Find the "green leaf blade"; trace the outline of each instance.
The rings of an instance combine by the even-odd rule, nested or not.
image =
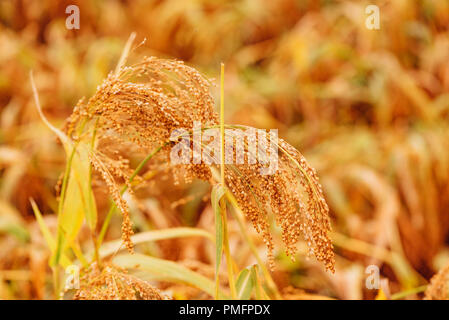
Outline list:
[[[251,268],[246,268],[241,271],[237,279],[236,285],[237,291],[237,298],[240,300],[249,300],[255,284],[256,279],[254,277],[254,272],[252,271],[253,267],[249,267]]]
[[[154,280],[167,281],[190,285],[199,289],[213,296],[215,292],[215,287],[213,281],[195,272],[172,261],[166,260],[135,253],[137,254],[126,254],[117,256],[111,261],[116,265],[124,268],[142,270],[148,272]],[[225,298],[224,294],[219,294],[219,298]]]

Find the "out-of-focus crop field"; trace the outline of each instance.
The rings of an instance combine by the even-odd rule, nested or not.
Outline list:
[[[225,64],[225,123],[279,130],[279,136],[299,150],[318,174],[330,212],[335,259],[335,273],[328,272],[314,257],[307,258],[307,243],[299,241],[295,262],[286,256],[279,228],[273,226],[274,266],[265,282],[267,298],[300,299],[396,299],[449,298],[449,247],[449,1],[414,0],[374,1],[380,7],[380,30],[370,30],[365,27],[367,1],[255,0],[229,1],[198,0],[132,1],[64,1],[0,0],[0,299],[55,299],[55,277],[64,277],[64,269],[51,265],[52,254],[42,224],[56,240],[59,189],[67,160],[63,146],[38,115],[28,74],[32,69],[44,115],[56,127],[61,129],[81,97],[91,97],[108,74],[115,69],[130,34],[137,34],[127,62],[136,64],[144,56],[181,60],[216,82],[213,92],[218,112],[221,61]],[[178,184],[151,171],[144,178],[151,181],[127,200],[135,234],[185,227],[214,234],[214,218],[209,185],[196,181]],[[194,235],[136,242],[137,254],[169,261],[214,283],[215,248],[208,237]],[[153,298],[206,299],[215,297],[210,290],[183,282],[157,278],[153,269],[122,274],[127,262],[106,275],[138,287],[150,284],[156,288]],[[243,238],[237,220],[228,216],[229,245],[236,272],[257,263],[248,241]],[[76,235],[75,245],[65,258],[88,265],[93,253],[91,230],[84,224]],[[96,232],[100,232],[110,206],[108,187],[99,179],[92,179],[92,186],[98,213]],[[106,245],[121,237],[122,216],[117,213],[112,216],[104,241]],[[268,264],[267,250],[262,238],[248,222],[246,231],[264,263]],[[76,4],[80,10],[80,30],[66,29],[66,6]],[[380,274],[380,289],[371,288],[368,283],[378,266]],[[226,288],[230,285],[224,264],[217,280]],[[84,279],[89,284],[82,289],[86,298],[93,281]],[[36,207],[42,214],[43,223],[36,220]],[[74,293],[66,292],[64,298],[71,299]],[[85,273],[91,277],[103,271]],[[268,282],[272,277],[277,291]],[[441,270],[429,286],[431,278]]]

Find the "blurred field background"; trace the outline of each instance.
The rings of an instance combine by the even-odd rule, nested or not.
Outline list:
[[[56,207],[55,186],[65,164],[65,153],[57,140],[40,119],[33,102],[28,73],[34,71],[44,112],[53,124],[60,126],[81,97],[90,97],[109,72],[114,69],[128,36],[136,31],[136,43],[147,40],[130,55],[132,60],[144,55],[180,59],[212,78],[218,78],[220,61],[226,64],[226,122],[265,128],[279,128],[279,135],[301,151],[319,174],[331,212],[337,265],[335,274],[327,273],[321,265],[301,253],[293,263],[278,246],[273,277],[285,299],[320,298],[354,299],[393,298],[420,299],[431,277],[449,263],[449,0],[346,1],[253,0],[231,1],[193,0],[141,1],[64,1],[0,0],[0,299],[51,299],[51,273],[48,266],[49,253],[34,217],[29,198],[33,198],[45,216],[46,224],[53,227],[57,220],[52,213]],[[145,230],[181,226],[194,226],[207,229],[213,226],[210,202],[202,184],[174,186],[162,183],[133,210],[132,216],[136,229]],[[157,241],[149,250],[205,274],[213,274],[213,253],[201,239]],[[242,267],[254,263],[248,249],[240,239],[237,227],[230,220],[231,246],[236,260]],[[376,31],[365,28],[365,7],[372,2],[380,7],[381,29]],[[382,291],[367,289],[365,267],[379,265],[384,286]],[[71,4],[80,6],[80,30],[67,30],[65,8]],[[199,298],[194,289],[180,285],[170,289],[175,298]],[[101,221],[108,202],[107,192],[96,191]],[[110,240],[120,238],[120,218],[117,214],[108,234]],[[251,233],[265,255],[265,247],[253,229]],[[81,244],[89,239],[80,235]]]

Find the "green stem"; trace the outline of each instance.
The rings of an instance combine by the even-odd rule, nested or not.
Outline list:
[[[54,265],[56,266],[52,267],[53,271],[53,280],[54,298],[55,300],[59,300],[60,298],[60,269],[59,265]]]
[[[94,255],[98,267],[101,268],[101,262],[99,254],[99,247],[95,244],[97,243],[96,238],[96,227],[97,221],[94,222],[92,226],[91,233],[91,237],[93,242],[95,254]],[[91,143],[91,150],[92,152],[95,147],[95,140],[97,132],[97,128],[99,120],[99,118],[97,118],[97,119],[94,126]],[[93,167],[91,163],[89,165],[89,187],[92,188],[92,175]],[[89,193],[89,201],[90,203],[89,208],[92,208],[93,206],[92,204],[94,200],[93,197],[93,193],[91,190]]]
[[[232,194],[228,191],[226,191],[226,196],[234,208],[234,216],[238,223],[240,231],[242,234],[245,240],[248,244],[252,252],[255,257],[262,272],[269,289],[274,293],[275,299],[282,299],[282,298],[278,290],[276,285],[264,263],[261,258],[253,241],[249,236],[245,227],[244,221],[236,200]]]
[[[77,145],[74,145],[73,148],[72,152],[68,160],[65,171],[61,188],[60,198],[58,206],[58,216],[61,214],[63,207],[64,200],[67,187],[68,180],[70,173],[71,168],[71,164],[75,154]]]
[[[391,294],[391,299],[394,300],[396,300],[401,299],[413,294],[420,293],[425,291],[427,287],[427,285],[423,285],[412,289],[396,293],[392,295]]]
[[[227,264],[228,278],[231,294],[231,298],[233,299],[237,299],[236,287],[235,284],[233,268],[233,260],[230,251],[228,232],[227,224],[226,211],[226,206],[224,203],[224,211],[222,211],[223,217],[223,228],[224,232],[223,239],[223,245],[224,251],[226,258]],[[225,199],[223,198],[219,201],[225,203]],[[222,203],[220,203],[220,206],[222,206]]]
[[[233,270],[232,259],[230,252],[228,232],[227,224],[226,201],[223,196],[220,200],[220,205],[223,222],[223,232],[224,230],[223,242],[224,250],[227,262],[228,278],[231,294],[232,299],[236,299],[237,297],[234,276]],[[225,147],[224,116],[224,65],[222,62],[221,66],[220,97],[220,125],[221,147],[221,156],[220,179],[221,184],[225,189],[225,153],[224,155]]]

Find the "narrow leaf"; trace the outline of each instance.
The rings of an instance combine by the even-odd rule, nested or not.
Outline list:
[[[61,205],[58,214],[58,233],[51,261],[52,265],[59,263],[59,259],[63,254],[66,249],[72,245],[80,229],[85,216],[91,229],[95,228],[97,216],[95,204],[92,191],[90,184],[90,166],[88,156],[88,149],[86,143],[81,143],[76,147],[66,134],[52,125],[48,120],[43,113],[40,103],[37,90],[32,72],[30,72],[30,80],[37,110],[41,119],[48,128],[58,136],[64,147],[67,157],[67,170],[65,179],[67,179],[67,188],[61,195]]]
[[[261,279],[256,265],[254,265],[251,270],[251,271],[253,275],[255,288],[256,298],[258,300],[270,300],[270,298],[265,291],[263,287]]]
[[[112,261],[116,265],[124,268],[141,270],[149,273],[153,279],[161,281],[166,281],[190,285],[199,289],[213,296],[215,292],[214,283],[209,279],[201,275],[174,262],[144,255],[135,253],[136,254],[128,254],[116,256]],[[221,293],[219,298],[225,298]]]
[[[250,299],[253,288],[255,283],[254,274],[252,271],[253,267],[249,267],[251,268],[246,268],[241,271],[237,279],[236,285],[237,291],[237,298],[240,300],[246,300]]]
[[[51,253],[54,254],[56,249],[56,245],[55,241],[42,216],[38,207],[33,199],[30,199],[31,205],[37,221],[41,231],[45,240],[46,241]],[[72,264],[70,260],[65,256],[63,255],[61,259],[61,263],[63,267],[67,267],[68,265]]]
[[[213,187],[211,194],[211,200],[212,206],[214,213],[215,218],[216,238],[216,255],[215,272],[215,276],[216,288],[218,288],[219,282],[219,271],[221,263],[223,252],[224,230],[223,222],[222,217],[221,208],[219,203],[221,198],[225,195],[225,188],[220,184],[218,184]]]

